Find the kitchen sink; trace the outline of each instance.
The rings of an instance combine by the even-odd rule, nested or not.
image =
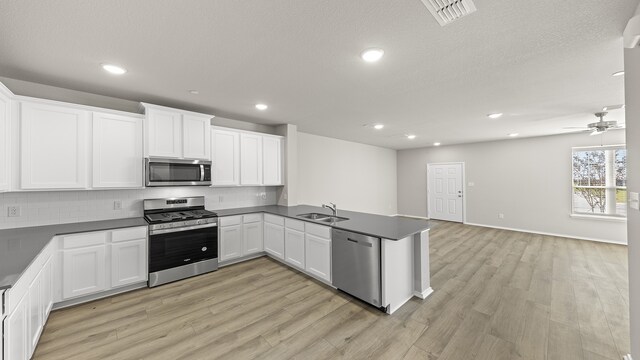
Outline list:
[[[325,218],[330,217],[330,215],[318,213],[304,213],[306,214],[301,214],[297,215],[297,217],[301,217],[306,219],[315,220],[320,220]]]
[[[350,219],[342,217],[336,216],[327,216],[327,217],[319,219],[317,220],[320,221],[330,223],[338,222],[348,220]]]

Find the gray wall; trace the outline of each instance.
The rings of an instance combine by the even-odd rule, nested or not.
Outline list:
[[[640,47],[632,49],[625,49],[625,90],[627,146],[628,154],[627,163],[628,191],[640,192]],[[640,359],[640,212],[629,208],[628,225],[628,240],[630,309],[631,349],[634,359]]]
[[[298,132],[297,145],[297,197],[298,203],[318,206],[324,203],[332,202],[336,203],[339,209],[352,210],[387,215],[395,214],[397,210],[396,157],[396,150],[368,145]]]
[[[466,222],[476,224],[573,237],[626,243],[626,225],[622,222],[570,218],[571,208],[571,147],[600,145],[601,137],[579,133],[575,134],[530,138],[511,139],[502,141],[424,148],[398,151],[398,213],[406,215],[427,216],[426,163],[449,162],[465,162],[466,182],[474,182],[475,186],[466,188]],[[624,130],[605,133],[604,144],[624,144]],[[504,213],[504,219],[498,219],[498,213]]]

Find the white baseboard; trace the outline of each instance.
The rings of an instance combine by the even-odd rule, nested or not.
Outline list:
[[[434,291],[430,286],[429,288],[428,288],[422,292],[414,291],[414,296],[424,300],[425,299],[431,295]]]
[[[400,214],[395,214],[390,216],[395,217],[403,217],[419,219],[424,220],[430,220],[430,218],[426,217],[410,215]]]
[[[475,223],[471,223],[467,222],[465,225],[477,226],[482,227],[498,229],[535,234],[551,236],[569,238],[580,240],[584,240],[598,242],[614,244],[619,245],[628,245],[625,243],[617,242],[605,239],[582,237],[572,235],[553,233],[522,229],[489,225]]]

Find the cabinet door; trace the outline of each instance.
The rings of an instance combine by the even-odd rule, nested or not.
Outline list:
[[[261,222],[257,222],[243,225],[243,255],[246,255],[256,253],[263,251],[263,223]]]
[[[106,266],[105,253],[106,245],[99,245],[90,247],[67,250],[63,250],[63,299],[67,299],[99,292],[106,290],[105,271]]]
[[[87,152],[89,112],[68,107],[22,102],[21,107],[20,127],[21,139],[20,147],[21,151],[21,189],[79,189],[87,187]]]
[[[242,255],[242,225],[234,225],[236,226],[220,227],[220,261],[224,261],[243,256]]]
[[[240,134],[237,132],[218,129],[211,129],[212,153],[212,185],[238,185],[240,176]]]
[[[5,359],[18,360],[25,360],[29,359],[28,335],[28,325],[27,321],[28,307],[28,297],[26,294],[18,303],[11,314],[10,314],[5,318],[3,327],[4,331],[4,351]]]
[[[41,288],[41,292],[43,308],[43,323],[45,323],[51,311],[53,304],[53,258],[50,258],[45,264],[42,270]]]
[[[304,232],[287,228],[285,230],[285,261],[298,268],[304,270],[305,268],[305,245]]]
[[[42,270],[35,278],[30,286],[27,294],[28,302],[28,341],[29,355],[31,355],[35,349],[44,323],[43,317],[44,313],[44,307],[42,293]]]
[[[92,187],[97,188],[139,188],[143,186],[142,174],[143,168],[143,148],[142,119],[131,117],[102,113],[93,113],[93,178]]]
[[[210,151],[211,147],[210,118],[206,117],[190,115],[185,114],[183,117],[183,157],[189,159],[195,159],[210,160]]]
[[[0,192],[7,191],[9,188],[9,177],[10,163],[9,159],[10,139],[9,127],[10,117],[10,99],[1,92],[0,93]]]
[[[146,109],[147,129],[147,135],[150,157],[161,157],[178,158],[182,157],[182,116],[179,112],[175,112],[151,108]]]
[[[282,185],[282,140],[279,138],[265,136],[262,140],[263,144],[263,185]]]
[[[264,250],[268,253],[280,259],[284,259],[284,241],[285,235],[283,226],[273,224],[264,222]]]
[[[331,240],[322,238],[314,235],[306,233],[305,236],[305,267],[306,271],[328,282],[331,282]]]
[[[262,136],[254,134],[246,134],[242,133],[240,138],[241,148],[240,155],[241,153],[241,159],[240,163],[241,167],[241,174],[240,179],[242,185],[262,185]]]
[[[146,249],[147,241],[146,239],[135,240],[115,243],[111,244],[111,287],[117,287],[142,282],[147,280],[147,253]]]

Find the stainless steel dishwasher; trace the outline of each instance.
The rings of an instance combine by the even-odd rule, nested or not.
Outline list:
[[[333,285],[339,289],[353,296],[384,310],[382,305],[381,282],[381,239],[341,230],[332,229],[332,269]]]

